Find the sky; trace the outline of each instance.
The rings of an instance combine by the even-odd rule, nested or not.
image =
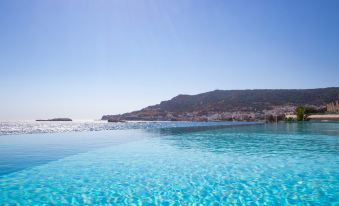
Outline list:
[[[33,120],[39,118],[68,117],[75,119],[100,119],[103,114],[115,114],[128,112],[159,103],[180,94],[196,94],[217,89],[255,89],[314,88],[339,86],[339,1],[335,0],[318,1],[314,0],[212,0],[43,0],[0,0],[0,120]]]

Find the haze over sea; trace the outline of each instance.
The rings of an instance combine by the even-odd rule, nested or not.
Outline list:
[[[179,122],[157,121],[135,121],[112,123],[107,123],[107,121],[91,120],[77,120],[70,122],[63,122],[45,121],[41,122],[33,121],[14,121],[0,122],[0,135],[21,134],[27,134],[50,133],[70,132],[93,131],[111,130],[134,129],[148,129],[171,128],[181,127],[200,126],[213,126],[235,124],[250,124],[252,123],[230,122]]]

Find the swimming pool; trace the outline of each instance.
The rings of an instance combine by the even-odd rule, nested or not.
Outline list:
[[[291,124],[272,124],[229,127],[190,127],[116,130],[89,132],[78,132],[47,134],[29,134],[0,136],[1,161],[0,166],[2,173],[0,177],[0,204],[39,205],[190,205],[198,204],[209,205],[339,205],[339,123],[293,123]]]

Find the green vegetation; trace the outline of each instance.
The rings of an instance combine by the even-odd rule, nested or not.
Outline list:
[[[307,118],[310,114],[315,113],[324,113],[324,109],[322,108],[323,109],[318,109],[311,107],[306,107],[300,106],[296,108],[296,111],[297,121],[305,121],[309,120]]]
[[[319,114],[327,112],[326,111],[326,107],[320,108],[309,107],[305,107],[305,114],[313,114],[311,113],[315,114]]]
[[[295,110],[296,118],[297,119],[295,119],[291,117],[286,117],[285,120],[286,122],[303,121],[308,121],[309,119],[309,115],[314,114],[324,114],[326,109],[327,108],[318,108],[306,106],[298,106]]]
[[[293,122],[295,120],[291,117],[287,117],[289,118],[285,118],[285,121],[289,122]]]
[[[300,106],[296,108],[296,111],[297,121],[304,121],[306,118],[306,108],[301,106]]]

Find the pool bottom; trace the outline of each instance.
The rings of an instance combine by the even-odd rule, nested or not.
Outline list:
[[[258,133],[228,133],[224,130],[211,131],[181,135],[167,136],[160,138],[147,138],[81,153],[17,172],[3,176],[0,180],[0,204],[37,205],[171,205],[191,205],[195,203],[206,205],[234,204],[239,205],[291,205],[295,204],[312,205],[334,205],[339,203],[338,194],[339,177],[336,156],[332,153],[324,152],[320,144],[318,152],[307,152],[307,146],[304,153],[295,153],[294,149],[281,153],[272,151],[258,152],[250,149],[257,144],[250,144],[245,147],[238,143],[243,138],[247,139],[253,136],[253,140],[258,141]],[[222,145],[223,150],[215,150],[217,144],[213,144],[221,138],[228,146]],[[299,135],[280,135],[279,139],[284,138],[288,140],[300,139]],[[317,139],[327,137],[324,135],[307,135],[301,137]],[[206,136],[219,137],[203,143],[204,147],[198,144],[206,140]],[[261,138],[263,144],[270,137],[266,135]],[[238,141],[232,142],[230,137],[237,137]],[[188,140],[193,137],[198,137],[198,141]]]

